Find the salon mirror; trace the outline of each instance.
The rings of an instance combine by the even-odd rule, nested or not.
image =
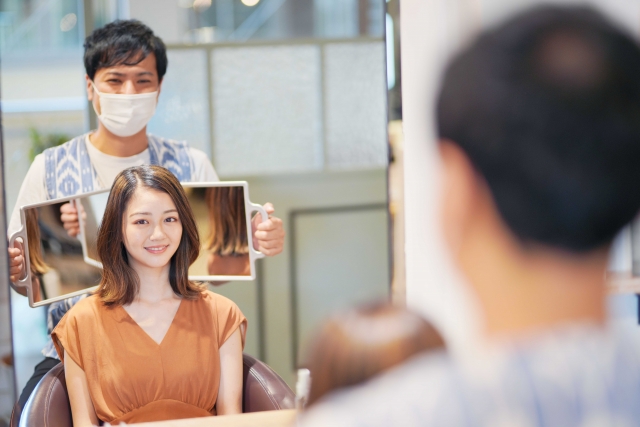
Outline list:
[[[108,198],[109,192],[105,190],[86,194],[79,198],[58,199],[34,205],[24,206],[21,210],[22,228],[10,237],[10,245],[15,245],[15,241],[21,241],[25,247],[26,277],[12,286],[26,288],[30,306],[36,307],[91,291],[100,281],[102,264],[98,255],[97,236]],[[246,281],[255,279],[255,260],[264,256],[254,249],[251,240],[251,214],[256,211],[261,215],[267,215],[262,206],[251,203],[248,197],[248,187],[246,182],[217,182],[213,183],[189,183],[183,184],[196,220],[202,246],[198,258],[189,270],[189,279],[217,284],[229,281]],[[60,207],[65,203],[75,204],[79,213],[80,233],[76,238],[68,235],[60,219]]]
[[[389,241],[405,234],[400,227],[391,234],[390,224],[403,221],[402,202],[393,198],[403,195],[401,137],[395,138],[398,149],[388,152],[387,121],[401,119],[401,75],[399,65],[399,0],[212,0],[11,0],[0,3],[6,37],[0,37],[0,73],[4,169],[7,219],[18,205],[19,190],[36,155],[43,150],[96,129],[98,122],[87,98],[83,52],[84,39],[92,30],[116,19],[138,19],[150,27],[167,46],[168,65],[154,115],[146,130],[153,135],[185,142],[207,156],[221,181],[248,181],[253,201],[271,202],[287,233],[282,253],[256,261],[255,281],[235,281],[211,289],[236,302],[249,320],[245,351],[268,363],[293,387],[299,362],[296,356],[320,320],[331,312],[373,299],[390,297],[390,273],[403,274],[404,243],[399,242],[393,257],[399,268],[391,269]],[[17,344],[17,388],[21,390],[33,373],[47,339],[44,310],[30,308],[27,297],[12,294],[13,338]],[[395,289],[402,295],[402,276]],[[393,172],[386,168],[393,157]],[[91,267],[80,258],[82,269]],[[389,216],[388,201],[393,208]]]

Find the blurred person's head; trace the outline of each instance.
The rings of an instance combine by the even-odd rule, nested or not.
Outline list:
[[[602,309],[602,285],[610,243],[618,231],[634,217],[640,207],[640,51],[633,39],[592,9],[585,7],[544,6],[528,11],[485,33],[453,59],[446,70],[437,106],[437,117],[440,152],[444,167],[443,220],[444,233],[455,259],[479,294],[485,313],[511,325],[527,323],[514,311],[523,308],[512,303],[531,297],[529,304],[535,308],[545,295],[534,292],[558,293],[557,303],[545,301],[535,314],[541,319],[546,316],[548,321],[583,317]]]
[[[329,392],[361,383],[421,352],[444,348],[444,340],[431,324],[416,314],[403,308],[381,303],[357,308],[331,318],[324,322],[312,341],[308,354],[308,367],[312,376],[308,405],[312,404]]]

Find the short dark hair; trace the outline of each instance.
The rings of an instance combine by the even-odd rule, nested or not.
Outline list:
[[[437,105],[438,132],[440,139],[453,141],[466,153],[477,172],[485,178],[503,220],[524,243],[535,242],[575,252],[585,252],[609,244],[617,232],[636,215],[640,207],[640,49],[632,38],[590,7],[541,6],[530,10],[483,34],[469,47],[455,57],[446,70]]]
[[[123,227],[123,217],[130,199],[139,187],[168,194],[176,207],[182,227],[182,235],[179,245],[170,262],[169,280],[174,293],[186,299],[196,299],[202,291],[202,287],[188,280],[188,268],[198,257],[200,249],[200,241],[196,223],[190,204],[182,186],[176,177],[168,170],[160,166],[144,165],[125,169],[117,175],[109,195],[103,219],[98,231],[97,246],[99,257],[103,265],[102,279],[96,292],[105,305],[124,305],[132,303],[139,291],[139,278],[135,271],[128,265],[128,254],[124,244]]]
[[[137,20],[116,20],[92,32],[86,39],[84,45],[84,62],[86,73],[92,81],[98,69],[119,65],[136,65],[152,53],[155,55],[158,78],[162,80],[166,72],[168,64],[165,45],[161,39],[155,35],[149,27]]]

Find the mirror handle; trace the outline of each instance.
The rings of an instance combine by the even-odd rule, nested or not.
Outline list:
[[[29,288],[30,280],[30,273],[27,269],[27,241],[26,230],[25,226],[21,226],[21,228],[15,232],[10,236],[9,241],[8,248],[15,248],[15,243],[18,238],[22,238],[23,252],[23,265],[26,273],[24,278],[20,279],[16,283],[9,281],[10,286],[15,290],[18,291],[19,288]]]
[[[265,209],[261,205],[257,204],[251,203],[251,212],[258,212],[261,216],[265,222],[269,217]],[[262,252],[255,250],[253,244],[253,239],[254,237],[252,232],[249,247],[249,249],[252,254],[254,259],[264,258],[266,256]]]

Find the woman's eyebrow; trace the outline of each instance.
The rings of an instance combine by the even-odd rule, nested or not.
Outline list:
[[[151,215],[151,213],[149,212],[137,212],[130,214],[129,217],[130,217],[137,215]],[[174,212],[178,213],[177,209],[171,209],[163,212],[163,214]]]

